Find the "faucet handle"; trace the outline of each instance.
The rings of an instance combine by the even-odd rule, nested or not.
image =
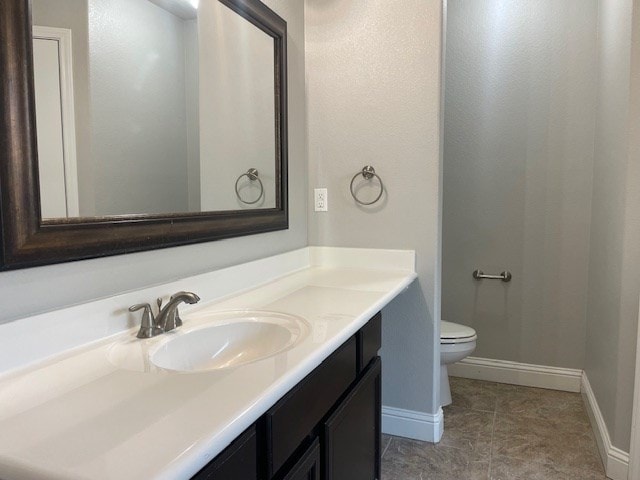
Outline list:
[[[155,320],[151,307],[148,303],[143,304],[137,304],[130,307],[128,311],[133,312],[144,309],[142,317],[141,326],[137,335],[138,338],[151,338],[164,332],[157,326]]]

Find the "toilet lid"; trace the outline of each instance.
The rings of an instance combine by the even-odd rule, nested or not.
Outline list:
[[[475,339],[476,333],[474,329],[467,326],[449,322],[441,321],[441,332],[440,336],[442,340],[450,340]]]

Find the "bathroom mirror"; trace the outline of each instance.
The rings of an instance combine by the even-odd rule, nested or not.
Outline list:
[[[287,151],[286,22],[258,0],[4,0],[0,6],[0,61],[2,106],[0,112],[0,167],[2,226],[2,269],[17,268],[178,245],[287,228]]]

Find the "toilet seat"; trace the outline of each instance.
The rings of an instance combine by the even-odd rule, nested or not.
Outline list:
[[[450,405],[452,401],[448,373],[448,365],[458,362],[466,358],[475,351],[477,336],[473,328],[467,326],[449,322],[441,321],[440,348],[440,406]]]
[[[456,344],[473,342],[477,340],[477,335],[474,329],[467,326],[444,321],[441,321],[441,325],[440,344]]]

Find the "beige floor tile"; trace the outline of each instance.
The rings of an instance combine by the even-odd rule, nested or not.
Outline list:
[[[494,418],[494,413],[463,408],[455,407],[450,407],[446,410],[445,417],[445,428],[443,436],[438,446],[445,446],[457,448],[463,450],[470,455],[473,460],[488,460],[491,453],[491,442],[493,430]]]
[[[491,460],[490,480],[580,480],[606,480],[606,476],[601,472],[583,468],[572,468],[562,467],[552,464],[542,464],[532,461],[507,457],[497,456]]]
[[[503,415],[497,414],[492,445],[492,456],[504,456],[541,463],[549,463],[566,466],[571,468],[582,467],[598,471],[602,468],[600,458],[597,452],[593,435],[582,423],[555,421],[546,420],[541,418],[531,418],[512,415]]]
[[[580,394],[462,379],[451,377],[453,404],[445,409],[445,433],[438,445],[383,435],[383,480],[473,480],[477,479],[576,480],[604,480],[605,476],[593,433]]]
[[[485,411],[494,412],[496,408],[497,396],[496,388],[497,384],[493,383],[455,377],[449,378],[452,395],[452,406]]]
[[[582,422],[588,425],[588,418],[584,409],[581,394],[525,387],[512,387],[498,386],[497,392],[496,413],[501,414],[506,414],[555,420],[560,419],[573,422]]]
[[[469,453],[452,447],[436,446],[430,443],[398,438],[394,438],[391,443],[383,459],[382,478],[386,480],[420,479],[447,480],[463,479],[472,480],[487,480],[489,471],[489,461],[476,461],[472,459]]]

